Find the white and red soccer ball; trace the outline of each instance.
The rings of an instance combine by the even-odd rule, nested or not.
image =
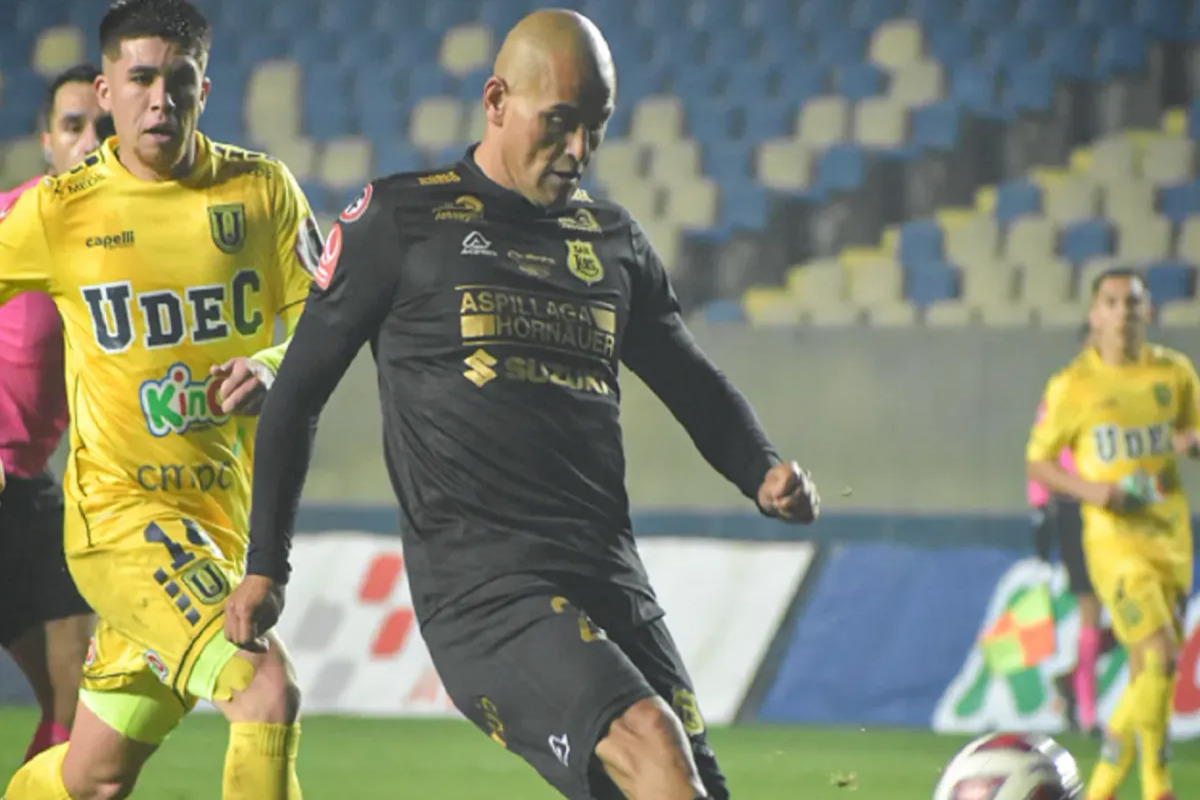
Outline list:
[[[1075,761],[1070,753],[1049,736],[1034,734],[996,733],[979,737],[962,748],[947,765],[934,791],[933,800],[1076,800],[1083,797],[1084,784]]]

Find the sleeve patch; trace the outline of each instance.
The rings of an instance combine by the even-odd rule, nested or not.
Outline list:
[[[351,223],[357,220],[367,211],[373,192],[373,184],[367,184],[361,194],[349,205],[342,211],[339,218],[342,222]]]
[[[326,240],[316,268],[313,274],[314,281],[324,290],[329,287],[341,253],[343,240],[340,223],[335,223],[332,228]]]

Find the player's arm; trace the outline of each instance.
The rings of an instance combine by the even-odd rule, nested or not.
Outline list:
[[[53,198],[53,189],[44,182],[24,192],[10,207],[0,207],[0,305],[15,296],[27,291],[49,292],[52,288],[53,268],[53,255],[47,230],[45,208]]]
[[[1180,395],[1180,413],[1176,421],[1173,437],[1174,450],[1178,455],[1196,459],[1200,458],[1200,404],[1200,379],[1191,360],[1181,354],[1182,385]]]
[[[1026,461],[1027,478],[1040,484],[1052,493],[1068,495],[1084,503],[1101,506],[1112,505],[1114,485],[1090,481],[1064,469],[1059,462],[1059,455],[1064,447],[1073,447],[1078,433],[1070,397],[1069,379],[1064,375],[1057,375],[1048,383],[1039,413],[1027,442]]]
[[[765,475],[782,461],[768,439],[749,403],[702,351],[681,318],[679,305],[662,264],[641,228],[634,223],[632,241],[638,269],[633,275],[631,313],[622,344],[622,361],[646,383],[684,427],[702,455],[710,465],[739,488],[745,496],[757,500]]]
[[[397,238],[391,207],[378,201],[354,222],[339,221],[331,230],[310,294],[261,415],[256,436],[248,573],[267,577],[280,584],[288,581],[291,538],[302,488],[309,466],[316,424],[323,407],[365,341],[375,335],[389,311],[396,288],[396,272],[388,256],[395,251]]]

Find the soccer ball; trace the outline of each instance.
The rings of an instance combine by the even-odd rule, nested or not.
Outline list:
[[[934,792],[933,800],[1075,800],[1083,797],[1083,785],[1075,760],[1069,752],[1050,737],[1038,734],[997,733],[979,737],[960,750],[946,767]]]

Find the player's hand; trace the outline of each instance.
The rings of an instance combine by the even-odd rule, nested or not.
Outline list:
[[[274,379],[274,374],[266,365],[247,357],[238,357],[210,368],[210,374],[218,378],[221,382],[217,390],[223,414],[256,415],[261,409],[267,393]]]
[[[225,636],[232,643],[243,649],[255,652],[264,652],[267,648],[266,633],[277,623],[284,606],[284,588],[269,577],[251,574],[246,576],[227,598],[225,606]]]
[[[1174,432],[1172,440],[1174,452],[1180,457],[1200,458],[1200,433],[1194,428]]]
[[[759,489],[757,500],[759,508],[769,516],[775,517],[787,522],[803,524],[812,522],[819,516],[820,502],[819,494],[810,474],[793,461],[777,464],[768,471]]]

